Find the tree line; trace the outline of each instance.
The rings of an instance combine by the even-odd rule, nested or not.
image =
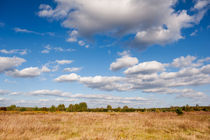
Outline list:
[[[19,107],[15,105],[11,105],[7,107],[0,107],[0,111],[45,111],[54,112],[58,111],[73,112],[176,112],[180,115],[183,114],[183,111],[187,112],[192,111],[210,111],[210,106],[200,106],[197,104],[196,106],[192,106],[186,105],[181,107],[177,106],[172,106],[168,108],[130,108],[127,106],[114,108],[113,109],[111,105],[107,105],[107,107],[106,108],[100,107],[102,108],[88,108],[88,106],[86,102],[82,102],[78,104],[70,104],[70,105],[66,107],[64,104],[60,104],[57,106],[53,105],[50,107]]]

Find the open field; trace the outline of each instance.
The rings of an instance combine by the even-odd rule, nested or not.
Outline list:
[[[200,111],[198,112],[187,112],[181,116],[177,116],[176,113],[168,112],[147,112],[141,113],[137,112],[131,113],[86,113],[87,112],[73,113],[57,112],[53,113],[45,112],[0,112],[0,139],[5,140],[21,139],[22,140],[32,139],[51,140],[55,139],[62,140],[71,139],[75,140],[79,139],[86,140],[116,140],[120,139],[129,140],[148,140],[152,139],[157,140],[198,140],[210,140],[210,112],[204,112]]]

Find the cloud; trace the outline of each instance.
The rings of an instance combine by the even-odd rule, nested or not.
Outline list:
[[[43,89],[45,90],[36,90],[28,93],[31,95],[34,95],[39,96],[37,95],[48,96],[66,96],[66,94],[61,91],[57,90],[49,90]]]
[[[131,67],[124,71],[124,74],[128,75],[137,74],[150,74],[163,71],[165,70],[164,66],[165,65],[161,63],[156,61],[151,61],[149,62],[144,62],[137,65]]]
[[[69,52],[76,51],[74,49],[70,49],[69,47],[69,49],[65,49],[60,47],[51,47],[49,44],[44,47],[45,49],[41,51],[41,53],[46,54],[50,53],[50,51],[61,52]]]
[[[17,32],[28,33],[39,34],[40,36],[40,33],[26,29],[21,28],[17,27],[13,29],[15,30],[13,31]]]
[[[74,67],[70,68],[65,68],[64,71],[67,72],[76,72],[81,70],[83,68],[79,67]]]
[[[125,97],[115,96],[107,94],[83,94],[79,93],[77,94],[73,94],[69,92],[65,92],[60,90],[54,90],[44,89],[40,89],[42,90],[37,90],[26,92],[9,92],[5,94],[12,95],[18,95],[31,96],[46,97],[46,98],[42,98],[37,100],[23,100],[18,102],[27,103],[36,103],[35,105],[39,104],[39,105],[43,103],[44,102],[49,104],[49,106],[56,103],[56,104],[63,103],[69,103],[77,101],[78,102],[84,101],[88,103],[88,105],[97,106],[102,104],[105,105],[110,104],[115,105],[117,104],[121,106],[126,104],[127,105],[135,106],[136,105],[145,104],[150,103],[156,101],[152,99],[149,99],[137,96],[138,97]],[[50,98],[52,99],[47,98],[48,97],[51,97],[49,96],[55,97],[57,98]],[[20,103],[13,102],[13,103],[18,104]]]
[[[193,63],[194,60],[196,60],[196,57],[192,56],[189,56],[189,55],[185,57],[182,56],[178,58],[174,59],[171,65],[174,67],[180,68],[185,67],[199,66],[201,64],[197,63]]]
[[[56,64],[57,63],[61,65],[68,64],[70,64],[74,61],[70,60],[56,60]]]
[[[115,71],[120,70],[120,69],[132,66],[138,63],[138,59],[136,57],[132,57],[127,53],[129,52],[123,52],[123,54],[121,54],[121,58],[119,58],[114,62],[110,65],[110,70]]]
[[[164,45],[184,38],[181,33],[182,29],[191,27],[199,23],[208,9],[209,1],[205,0],[200,0],[196,2],[193,8],[195,10],[193,14],[189,15],[187,10],[175,10],[176,0],[132,0],[113,0],[115,1],[107,0],[90,0],[56,0],[57,6],[53,9],[51,6],[43,4],[40,5],[38,15],[41,17],[53,18],[54,19],[61,20],[63,26],[72,30],[76,30],[76,34],[86,38],[87,39],[97,34],[116,35],[121,37],[127,35],[133,35],[134,37],[130,44],[131,45],[139,49],[144,49],[148,46],[155,44]],[[70,34],[69,42],[78,40]]]
[[[70,42],[76,42],[81,46],[85,46],[85,48],[89,48],[89,45],[85,43],[86,42],[82,40],[78,40],[79,34],[77,30],[74,30],[69,33],[69,38],[65,41]]]
[[[182,57],[174,59],[170,64],[165,64],[155,61],[143,62],[128,68],[124,71],[125,76],[99,76],[101,75],[93,76],[81,76],[74,73],[69,74],[60,76],[55,79],[56,82],[78,82],[90,88],[97,89],[105,91],[122,91],[141,90],[142,92],[149,93],[172,94],[182,97],[190,98],[190,94],[194,98],[200,96],[204,99],[205,93],[199,92],[185,87],[204,85],[210,84],[210,65],[205,63],[208,62],[208,58],[200,59],[195,58],[197,57],[191,56],[185,56],[187,57]],[[173,69],[174,66],[178,68],[178,71]],[[188,64],[192,65],[189,67],[186,65]],[[183,62],[188,61],[185,63]]]
[[[9,91],[0,89],[0,95],[5,95],[9,93]]]
[[[39,76],[41,73],[40,69],[37,67],[28,67],[30,68],[26,68],[19,71],[20,70],[14,69],[16,70],[6,72],[6,74],[13,77],[26,78],[31,78]]]
[[[195,36],[197,34],[198,30],[193,31],[190,35],[191,36]]]
[[[2,49],[1,48],[0,53],[9,54],[15,54],[26,55],[28,53],[27,50],[28,49],[14,49],[10,50]]]
[[[77,42],[78,32],[79,31],[74,30],[73,31],[69,33],[69,37],[70,36],[67,40],[69,42]]]
[[[17,27],[16,28],[15,26],[14,31],[18,33],[18,32],[21,33],[28,33],[37,35],[41,35],[41,36],[45,35],[54,36],[55,34],[51,32],[43,33],[38,32],[26,29]]]
[[[74,73],[70,73],[72,74],[64,75],[63,75],[55,79],[56,82],[67,82],[76,81],[81,77]]]
[[[16,57],[0,57],[0,73],[13,69],[18,66],[25,62],[26,62],[26,60],[22,58]]]
[[[25,68],[21,70],[14,69],[14,70],[7,71],[6,74],[13,77],[22,78],[31,78],[35,77],[40,76],[42,72],[49,72],[51,71],[48,67],[44,66],[40,69],[37,67],[31,67]]]
[[[43,67],[42,65],[41,72],[50,72],[51,71],[48,67],[44,65]]]
[[[195,5],[194,8],[194,9],[201,10],[205,8],[207,8],[207,7],[210,3],[210,1],[208,0],[198,0]]]
[[[153,89],[147,89],[143,90],[143,92],[150,93],[155,93],[153,92],[164,94],[174,94],[178,95],[175,97],[180,98],[192,98],[190,99],[199,98],[203,98],[207,97],[204,93],[200,92],[190,89],[181,89],[165,88],[157,88]]]

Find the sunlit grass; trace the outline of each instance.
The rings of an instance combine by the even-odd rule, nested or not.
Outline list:
[[[6,140],[9,139],[47,139],[58,139],[63,140],[67,139],[108,140],[128,139],[129,140],[143,139],[148,140],[152,139],[157,140],[157,139],[172,140],[194,140],[192,139],[209,140],[210,138],[210,112],[188,112],[183,115],[179,116],[175,113],[169,112],[159,112],[161,113],[150,112],[138,113],[140,112],[130,113],[88,113],[84,112],[76,113],[54,112],[56,113],[44,112],[30,112],[0,112],[0,139]]]

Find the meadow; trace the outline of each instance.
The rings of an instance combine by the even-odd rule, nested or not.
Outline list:
[[[48,112],[36,111],[38,112],[30,111],[21,112],[17,111],[0,111],[0,139],[3,140],[62,140],[72,139],[70,140],[210,140],[210,112],[199,111],[195,112],[186,112],[182,115],[178,115],[173,112],[100,112]]]

